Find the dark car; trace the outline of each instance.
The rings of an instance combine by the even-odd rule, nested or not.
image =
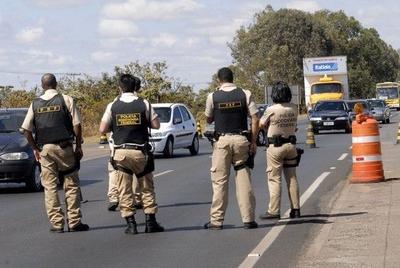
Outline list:
[[[41,184],[40,173],[40,166],[36,161],[32,150],[23,134],[20,133],[19,129],[27,112],[27,108],[23,109],[0,109],[0,183],[25,183],[27,188],[31,191],[40,191],[43,189]]]
[[[206,128],[203,134],[213,145],[214,141],[215,133],[214,127],[215,128],[214,122],[210,124],[207,124]],[[260,129],[257,138],[257,144],[258,146],[262,146],[266,145],[266,136],[265,129]],[[265,109],[269,106],[266,104],[257,104],[257,108],[258,110],[257,114],[258,118],[261,118],[264,113]],[[251,120],[249,117],[248,122],[248,128],[251,129]]]
[[[318,133],[322,130],[345,130],[346,134],[351,132],[351,119],[349,115],[350,110],[345,101],[339,100],[333,100],[331,101],[321,101],[317,102],[314,108],[310,112],[309,118],[313,128],[314,133]]]
[[[383,123],[390,123],[391,110],[390,109],[386,104],[384,100],[374,99],[369,99],[367,101],[371,109],[372,116],[378,121],[380,121]]]
[[[346,102],[348,106],[351,111],[349,113],[351,120],[354,121],[356,117],[356,113],[354,111],[354,107],[356,103],[358,103],[362,104],[363,108],[363,114],[368,115],[372,115],[371,109],[369,103],[365,100],[347,100]]]

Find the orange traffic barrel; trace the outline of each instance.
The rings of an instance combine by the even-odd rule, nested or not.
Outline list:
[[[354,121],[352,125],[352,146],[353,162],[351,183],[360,183],[379,182],[384,180],[384,175],[380,140],[379,127],[378,122],[372,118],[368,118],[360,123]]]

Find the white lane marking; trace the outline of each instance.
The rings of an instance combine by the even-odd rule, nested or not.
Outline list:
[[[163,172],[161,172],[159,173],[154,175],[153,177],[156,177],[167,174],[168,173],[175,171],[173,170],[167,170]]]
[[[245,259],[240,265],[239,268],[246,268],[253,267],[257,263],[259,259],[268,249],[286,226],[286,222],[290,222],[290,220],[286,220],[284,221],[279,221],[280,225],[275,225],[264,237],[260,242],[248,255]],[[302,206],[309,198],[318,187],[325,179],[327,177],[332,173],[328,172],[324,172],[316,179],[302,195],[300,199],[300,206]],[[286,218],[290,211],[290,208],[283,214]]]
[[[335,170],[337,168],[335,167],[330,167],[331,170]]]
[[[348,155],[348,153],[344,153],[336,160],[340,161],[344,160]]]

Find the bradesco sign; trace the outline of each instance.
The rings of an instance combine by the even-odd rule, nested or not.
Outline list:
[[[347,74],[347,56],[337,56],[336,57],[332,57],[310,58],[305,58],[303,61],[304,74],[314,76],[312,75],[337,74]]]

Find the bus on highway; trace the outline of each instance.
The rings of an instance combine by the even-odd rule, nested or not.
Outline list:
[[[391,108],[396,108],[398,111],[400,108],[400,98],[399,100],[400,95],[399,93],[400,87],[400,83],[394,82],[384,82],[382,83],[377,83],[376,86],[376,97],[385,101],[387,105]]]

